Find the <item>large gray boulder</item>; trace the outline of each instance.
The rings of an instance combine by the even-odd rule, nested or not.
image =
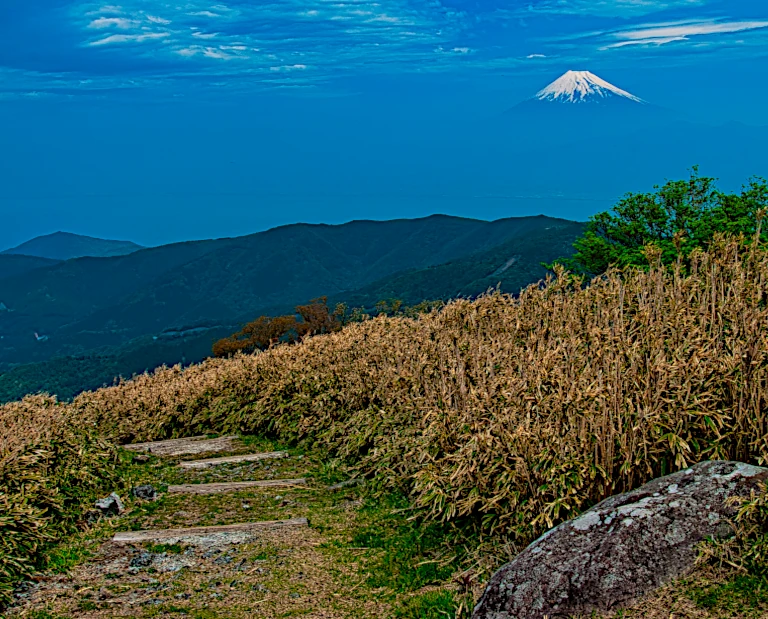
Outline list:
[[[561,524],[534,542],[510,563],[501,568],[492,578],[474,611],[473,619],[549,619],[609,610],[652,591],[689,570],[697,557],[697,544],[709,537],[730,536],[732,529],[726,520],[734,515],[734,509],[725,503],[730,496],[747,496],[768,479],[768,469],[736,462],[710,461],[653,481],[632,492],[608,498],[575,519]]]

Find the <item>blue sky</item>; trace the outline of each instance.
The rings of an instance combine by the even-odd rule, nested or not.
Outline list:
[[[4,0],[0,5],[0,129],[6,137],[0,163],[4,178],[0,193],[0,247],[55,229],[133,239],[147,244],[250,232],[282,223],[425,215],[437,211],[488,218],[545,211],[581,219],[609,204],[617,190],[559,192],[559,201],[542,201],[529,190],[491,180],[481,166],[463,176],[455,161],[468,154],[468,142],[451,138],[453,129],[481,119],[486,122],[570,69],[588,69],[650,101],[689,112],[709,122],[763,123],[768,81],[768,6],[757,0],[275,0],[86,1],[58,0]],[[485,190],[505,194],[509,200],[477,199]]]

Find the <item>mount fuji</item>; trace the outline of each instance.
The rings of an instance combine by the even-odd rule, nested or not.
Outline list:
[[[568,71],[531,97],[511,108],[505,114],[520,136],[538,134],[554,133],[564,137],[587,133],[595,137],[606,133],[613,134],[625,131],[637,131],[647,127],[674,122],[676,114],[670,110],[654,104],[607,81],[589,71]]]
[[[644,100],[626,91],[619,88],[588,71],[569,71],[540,91],[528,102],[583,105],[587,104],[596,105],[625,104],[629,103],[643,106],[648,105]]]

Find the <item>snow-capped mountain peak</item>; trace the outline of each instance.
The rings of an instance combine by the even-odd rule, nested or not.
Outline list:
[[[534,96],[536,100],[548,102],[579,103],[596,102],[603,102],[607,100],[617,98],[641,104],[647,103],[638,97],[611,84],[589,71],[569,71]]]

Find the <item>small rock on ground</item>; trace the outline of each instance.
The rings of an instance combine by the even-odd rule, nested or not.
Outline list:
[[[105,516],[116,516],[123,512],[125,508],[123,503],[118,495],[113,492],[108,497],[95,501],[95,508],[101,512]]]
[[[144,500],[155,500],[157,497],[157,491],[153,486],[149,485],[142,485],[132,489],[132,493],[134,497]]]

